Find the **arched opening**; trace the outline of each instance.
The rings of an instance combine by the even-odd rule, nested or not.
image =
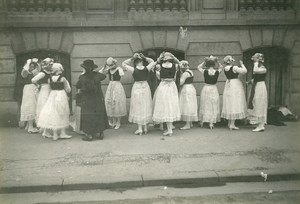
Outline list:
[[[243,59],[244,63],[248,70],[247,77],[247,81],[251,80],[252,78],[253,63],[251,58],[254,54],[258,52],[263,54],[265,60],[264,64],[268,71],[266,81],[267,88],[268,92],[268,96],[269,106],[273,106],[286,105],[286,100],[285,102],[287,91],[287,85],[289,53],[287,49],[280,47],[259,47],[248,50],[243,53]]]
[[[16,76],[15,95],[15,99],[21,104],[23,88],[24,86],[24,81],[22,77],[21,76],[21,72],[24,65],[27,59],[32,58],[37,58],[40,60],[42,60],[48,57],[54,59],[54,61],[62,64],[64,68],[64,72],[63,74],[69,82],[71,86],[71,74],[70,59],[70,55],[66,53],[58,51],[48,50],[32,50],[34,51],[29,51],[24,53],[18,54],[16,57]],[[73,97],[69,97],[70,99],[69,101],[70,109],[72,108],[71,103],[72,105],[71,98]]]
[[[163,48],[149,48],[151,49],[146,49],[139,52],[143,53],[146,57],[153,58],[151,59],[156,60],[162,52],[169,52],[171,53],[180,60],[184,60],[185,58],[185,53],[182,51],[173,49]],[[150,87],[152,95],[153,96],[157,86],[159,82],[157,78],[156,79],[156,74],[153,72],[151,72],[148,81],[148,83]],[[179,77],[177,77],[176,83],[179,88]],[[178,73],[179,75],[179,72]]]

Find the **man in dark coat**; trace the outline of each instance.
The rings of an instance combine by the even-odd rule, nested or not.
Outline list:
[[[84,74],[80,75],[79,80],[76,85],[76,88],[80,90],[76,100],[80,104],[81,108],[81,119],[80,130],[87,134],[83,139],[85,141],[91,141],[94,139],[103,139],[104,135],[103,131],[109,128],[108,119],[105,106],[104,98],[101,87],[101,81],[105,79],[106,76],[104,74],[94,71],[98,66],[94,64],[94,60],[85,60],[81,65],[85,70]]]

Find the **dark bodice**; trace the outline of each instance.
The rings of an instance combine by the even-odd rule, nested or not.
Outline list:
[[[229,80],[232,79],[237,79],[239,74],[238,73],[234,73],[233,71],[233,67],[231,67],[228,71],[224,70],[224,72],[228,80],[229,78]]]
[[[192,71],[186,71],[190,76],[185,80],[184,84],[192,84],[193,82],[194,77],[191,72]]]
[[[112,74],[109,70],[108,72],[110,82],[111,81],[120,81],[121,77],[118,70],[114,72],[116,73]]]
[[[140,70],[141,69],[134,68],[134,71],[132,75],[135,81],[146,81],[148,78],[149,71],[148,70],[145,66],[144,69]]]
[[[253,74],[254,83],[255,82],[265,81],[265,79],[267,74],[266,73],[264,74]]]
[[[62,76],[58,76],[60,77],[56,80],[58,81],[53,81],[52,77],[50,77],[50,86],[51,90],[62,90],[64,89],[64,85],[63,81],[61,81]]]
[[[23,78],[24,85],[32,84],[32,81],[31,81],[34,76],[32,75],[34,74],[28,74],[27,77]]]
[[[48,84],[48,81],[50,77],[50,74],[49,74],[44,71],[41,71],[46,75],[36,83],[41,84]]]
[[[175,76],[176,72],[176,66],[174,63],[173,66],[171,68],[167,68],[163,67],[162,63],[161,66],[160,75],[161,79],[165,79],[172,78],[172,80]]]
[[[216,71],[214,75],[210,76],[208,73],[208,70],[206,70],[204,71],[204,75],[205,83],[208,84],[216,84],[219,76],[219,71]]]

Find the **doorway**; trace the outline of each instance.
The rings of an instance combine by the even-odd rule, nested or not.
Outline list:
[[[71,86],[71,74],[70,59],[70,55],[66,53],[57,51],[45,50],[33,50],[35,51],[31,51],[17,55],[16,60],[16,75],[15,94],[15,99],[20,105],[21,103],[23,90],[24,84],[25,86],[24,81],[22,77],[21,76],[21,72],[24,65],[27,59],[38,58],[39,60],[40,61],[48,57],[54,59],[54,62],[61,63],[64,68],[64,71],[63,76],[67,79]],[[70,111],[72,108],[71,93],[70,95],[69,93],[69,103]]]
[[[287,91],[287,85],[289,53],[287,49],[279,47],[261,47],[248,50],[243,53],[243,60],[245,65],[248,70],[247,75],[247,81],[250,81],[252,79],[253,65],[251,58],[255,53],[262,53],[264,56],[264,64],[267,69],[266,83],[268,94],[268,106],[275,106],[286,105],[285,102]],[[249,96],[249,90],[247,90],[247,96]]]

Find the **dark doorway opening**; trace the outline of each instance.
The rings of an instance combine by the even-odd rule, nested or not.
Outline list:
[[[156,61],[162,52],[169,52],[173,54],[180,61],[185,59],[185,53],[182,51],[172,49],[162,48],[151,48],[149,49],[148,49],[141,51],[145,56],[151,58]],[[159,83],[159,81],[156,77],[156,76],[155,72],[151,72],[148,81],[148,83],[150,87],[152,95],[153,96],[156,89]],[[176,79],[176,83],[178,88],[179,88],[180,78],[180,72],[178,72]]]
[[[262,53],[264,56],[264,60],[265,60],[264,64],[268,71],[267,73],[266,84],[268,92],[268,100],[269,106],[276,106],[285,105],[286,101],[285,100],[287,92],[287,85],[289,53],[287,49],[279,47],[261,47],[248,50],[243,53],[243,60],[248,70],[247,75],[247,81],[250,81],[252,79],[253,65],[251,58],[255,53]],[[249,90],[248,90],[247,97],[249,94]]]
[[[22,77],[21,76],[21,72],[24,65],[27,59],[32,58],[37,58],[40,60],[42,60],[48,57],[53,58],[55,62],[61,63],[64,68],[64,72],[63,75],[69,82],[71,86],[71,74],[70,59],[70,55],[66,53],[57,51],[43,50],[33,50],[35,51],[31,51],[17,55],[16,60],[16,74],[17,74],[16,78],[15,95],[15,99],[21,104],[23,88],[24,86],[24,81]],[[72,108],[72,103],[70,95],[69,96],[69,104],[71,110]]]

